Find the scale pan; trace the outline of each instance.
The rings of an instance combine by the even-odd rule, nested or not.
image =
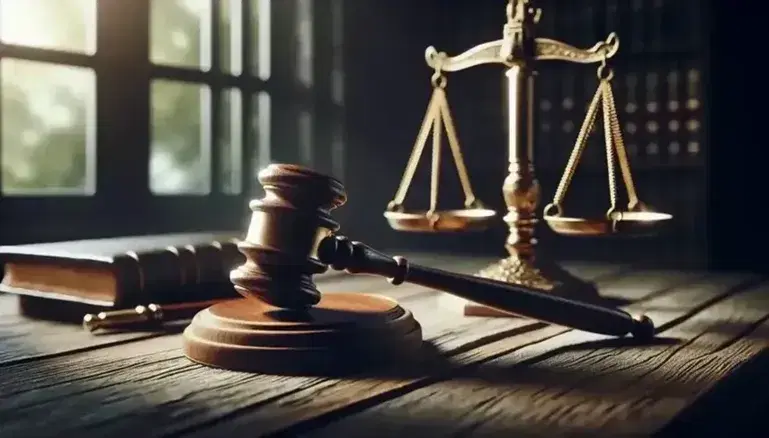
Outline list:
[[[551,229],[558,234],[572,236],[593,236],[622,235],[635,236],[652,234],[674,216],[666,213],[647,211],[627,211],[623,212],[616,212],[613,220],[605,217],[597,218],[570,217],[560,216],[544,216]]]
[[[430,215],[429,211],[416,211],[412,212],[400,211],[386,211],[384,215],[392,228],[398,231],[413,232],[448,232],[481,231],[486,230],[497,213],[493,210],[482,208],[472,208],[455,210],[437,211]]]

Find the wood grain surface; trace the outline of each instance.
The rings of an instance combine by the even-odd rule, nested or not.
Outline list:
[[[647,435],[660,427],[676,413],[747,356],[733,356],[722,350],[769,313],[769,286],[763,284],[719,302],[725,291],[750,286],[740,277],[716,277],[675,288],[664,294],[631,306],[646,313],[662,326],[661,335],[653,345],[638,346],[600,336],[573,331],[532,343],[446,381],[434,384],[345,419],[308,436],[341,436],[364,423],[371,425],[372,436],[445,436],[456,432],[476,436],[498,436],[502,433],[529,436],[579,435],[592,437],[600,429],[602,436]]]
[[[622,303],[627,310],[649,314],[662,330],[656,341],[643,345],[518,318],[465,317],[444,305],[445,294],[411,285],[392,286],[382,278],[344,275],[317,279],[322,292],[378,292],[395,298],[422,323],[429,349],[418,360],[376,373],[349,378],[285,377],[212,369],[190,362],[181,354],[179,330],[92,336],[78,327],[25,319],[14,313],[15,296],[0,297],[0,436],[121,436],[140,432],[143,437],[332,436],[648,436],[658,432],[677,437],[697,424],[715,423],[707,430],[718,430],[717,418],[707,413],[719,406],[721,414],[749,425],[769,404],[769,383],[747,383],[743,375],[762,376],[766,345],[769,340],[769,284],[752,275],[642,269],[628,266],[576,263],[565,266],[581,277],[595,281],[602,295]],[[491,260],[423,254],[409,256],[413,262],[472,274]],[[731,400],[727,409],[717,403],[741,385],[762,390],[755,397]]]

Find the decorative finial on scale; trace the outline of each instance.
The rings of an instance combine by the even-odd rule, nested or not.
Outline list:
[[[515,22],[520,23],[524,23],[530,20],[533,24],[537,24],[539,21],[541,16],[542,10],[533,6],[535,0],[509,0],[506,9],[506,13],[509,24]]]
[[[535,8],[531,6],[532,0],[509,0],[506,9],[506,13],[507,21],[503,29],[503,38],[500,53],[501,57],[512,63],[516,60],[523,60],[531,58],[535,55],[535,51],[533,26],[538,23],[541,15],[541,9]]]

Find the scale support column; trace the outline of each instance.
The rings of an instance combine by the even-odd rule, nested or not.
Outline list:
[[[504,220],[509,230],[505,245],[510,256],[478,272],[478,276],[550,291],[568,292],[586,298],[598,295],[594,286],[575,277],[552,262],[536,257],[536,231],[541,200],[541,189],[536,175],[534,155],[535,115],[534,107],[537,48],[534,27],[539,20],[541,11],[533,7],[531,0],[508,1],[507,10],[507,19],[499,55],[506,60],[506,92],[508,135],[508,174],[503,183],[502,190],[507,209]],[[469,302],[464,305],[464,314],[479,316],[502,316],[499,311]]]
[[[535,78],[525,65],[516,64],[506,71],[507,87],[508,159],[508,175],[503,183],[503,195],[509,210],[503,220],[509,225],[509,235],[505,245],[510,254],[532,261],[534,255],[535,235],[535,228],[538,221],[537,212],[541,199],[540,186],[537,180],[533,163],[533,145],[534,113],[532,108]]]

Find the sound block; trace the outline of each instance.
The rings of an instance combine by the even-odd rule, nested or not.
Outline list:
[[[317,305],[304,311],[295,311],[276,308],[256,300],[246,299],[219,303],[198,313],[185,330],[183,336],[184,354],[192,361],[209,366],[233,370],[285,375],[337,375],[360,371],[364,369],[413,357],[422,348],[422,329],[411,313],[393,300],[379,295],[348,293],[325,293]]]

